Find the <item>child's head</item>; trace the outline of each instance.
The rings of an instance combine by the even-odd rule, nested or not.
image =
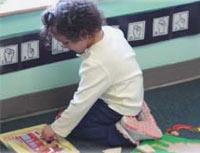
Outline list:
[[[82,0],[61,0],[53,7],[48,9],[43,13],[42,17],[42,21],[44,25],[43,33],[47,35],[51,35],[54,37],[63,44],[64,47],[77,51],[82,50],[88,47],[88,40],[91,40],[95,35],[95,34],[101,30],[102,21],[102,17],[96,6],[91,2],[86,1]]]

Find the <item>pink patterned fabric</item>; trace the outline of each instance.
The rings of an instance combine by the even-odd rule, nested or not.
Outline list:
[[[140,140],[149,139],[157,139],[161,137],[162,135],[162,133],[150,111],[145,101],[141,112],[136,116],[124,116],[116,125],[116,126],[119,131],[119,132],[123,134],[125,138],[127,138],[132,142],[138,144]]]

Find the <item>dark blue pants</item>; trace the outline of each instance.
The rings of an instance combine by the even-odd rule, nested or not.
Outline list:
[[[121,119],[122,115],[114,111],[108,107],[106,103],[103,102],[103,100],[98,100],[92,107],[81,121],[72,132],[71,131],[70,137],[77,139],[88,140],[102,144],[108,146],[124,146],[131,145],[130,141],[129,141],[122,136],[117,130],[115,126],[115,123]]]

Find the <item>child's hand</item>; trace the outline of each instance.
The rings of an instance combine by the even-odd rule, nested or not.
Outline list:
[[[45,126],[41,133],[43,138],[48,142],[51,142],[57,139],[57,135],[56,134],[53,130],[50,125],[46,125],[48,126]]]

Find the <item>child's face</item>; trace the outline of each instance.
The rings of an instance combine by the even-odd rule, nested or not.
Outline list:
[[[60,42],[61,42],[63,47],[66,48],[67,48],[76,52],[77,53],[81,53],[79,54],[83,53],[86,48],[88,48],[89,40],[88,38],[80,40],[81,41],[74,42],[68,39],[63,35],[57,34],[55,34],[53,35],[55,39],[56,39]]]

